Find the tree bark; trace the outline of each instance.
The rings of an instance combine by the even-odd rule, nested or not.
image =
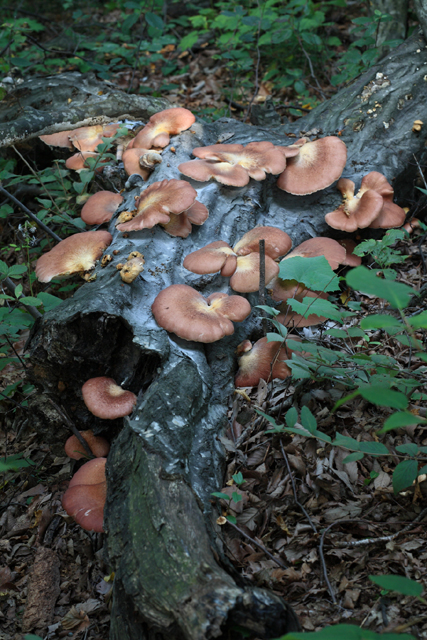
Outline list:
[[[186,282],[207,295],[217,290],[228,291],[227,282],[218,274],[200,277],[182,269],[183,256],[213,240],[222,239],[232,244],[254,225],[279,226],[290,234],[295,245],[313,235],[332,235],[323,218],[342,200],[334,187],[307,197],[291,196],[277,189],[274,177],[261,182],[252,181],[245,188],[230,188],[214,183],[194,183],[199,199],[209,208],[209,219],[186,239],[172,238],[160,228],[131,233],[127,239],[110,225],[114,239],[108,253],[119,252],[105,269],[97,266],[97,280],[83,285],[74,296],[41,319],[31,340],[35,380],[80,424],[96,424],[85,408],[81,396],[81,385],[92,376],[107,375],[139,394],[136,409],[114,441],[107,463],[108,493],[105,518],[107,556],[116,573],[110,640],[204,640],[239,636],[234,625],[248,629],[259,638],[273,638],[299,627],[291,608],[271,592],[245,584],[225,562],[221,549],[220,532],[209,497],[223,485],[224,453],[219,437],[227,423],[228,398],[233,391],[234,352],[238,343],[261,329],[256,314],[236,327],[234,335],[207,346],[182,340],[158,328],[149,309],[157,293],[170,284]],[[166,178],[180,178],[178,164],[191,158],[191,149],[220,141],[245,144],[257,140],[270,140],[277,144],[290,144],[293,136],[316,129],[323,135],[340,135],[348,146],[348,161],[344,175],[359,184],[362,176],[375,169],[394,182],[398,197],[410,195],[417,169],[413,159],[424,153],[427,123],[419,133],[412,133],[412,121],[423,117],[427,80],[427,50],[424,39],[416,34],[390,55],[300,121],[282,128],[252,127],[224,117],[212,124],[199,123],[173,140],[174,154],[168,146],[147,184]],[[123,284],[114,266],[135,249],[145,254],[145,271],[129,286]],[[33,400],[31,409],[46,437],[52,437],[51,428],[61,420],[51,412],[42,427],[43,407]],[[131,177],[121,210],[125,210],[139,193],[142,182]],[[252,305],[257,304],[257,294],[248,295]]]

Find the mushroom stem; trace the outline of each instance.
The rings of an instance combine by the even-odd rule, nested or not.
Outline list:
[[[146,168],[151,169],[157,164],[162,164],[162,156],[158,153],[153,151],[149,151],[149,152],[145,154],[139,159],[139,163],[142,168]]]

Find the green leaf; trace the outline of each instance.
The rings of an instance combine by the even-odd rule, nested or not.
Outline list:
[[[42,303],[46,312],[51,310],[55,308],[63,302],[61,299],[47,292],[40,292],[37,297]]]
[[[238,493],[235,490],[232,494],[232,500],[236,503],[237,503],[242,500],[242,496]]]
[[[19,299],[19,303],[20,302],[24,304],[37,307],[38,306],[40,306],[44,303],[38,298],[30,296],[26,296]]]
[[[298,420],[298,415],[297,411],[295,407],[291,407],[287,412],[285,416],[285,420],[288,427],[292,428],[294,427]]]
[[[304,428],[306,428],[312,435],[316,431],[317,427],[317,423],[316,419],[310,410],[307,406],[303,406],[301,410],[301,422]]]
[[[211,496],[221,499],[223,499],[228,501],[230,500],[230,496],[227,495],[227,494],[219,492],[213,492],[212,491]]]
[[[393,308],[403,309],[408,305],[410,298],[414,295],[415,291],[407,285],[389,280],[382,279],[376,276],[374,271],[372,271],[363,266],[359,266],[349,272],[346,278],[347,284],[354,289],[387,300]]]
[[[16,470],[20,468],[27,467],[34,465],[35,463],[30,460],[26,460],[20,457],[22,454],[17,454],[4,458],[0,458],[0,474],[7,471]]]
[[[44,640],[41,637],[33,634],[28,634],[24,636],[24,640]]]
[[[298,283],[301,283],[311,290],[316,291],[335,291],[339,289],[339,279],[332,270],[324,256],[320,256],[312,258],[308,258],[300,256],[295,256],[281,261],[280,266],[279,278],[283,280],[294,280]]]
[[[381,314],[374,314],[362,319],[360,323],[361,328],[367,330],[383,328],[390,327],[398,327],[402,329],[405,328],[403,324],[400,320],[389,315]]]
[[[279,342],[283,342],[284,338],[280,335],[276,333],[268,333],[266,334],[267,340],[267,342],[275,342],[273,341]]]
[[[287,300],[288,305],[292,308],[292,310],[306,318],[312,315],[316,315],[320,317],[325,317],[333,320],[342,321],[343,313],[339,311],[335,304],[321,298],[316,298],[304,297],[302,302],[291,298]]]
[[[412,456],[412,457],[416,456],[419,451],[418,446],[414,443],[405,443],[407,444],[400,445],[396,447],[396,451],[400,453],[406,454]]]
[[[388,431],[402,427],[422,423],[427,421],[421,417],[408,412],[403,411],[395,413],[388,417],[379,433],[383,433]]]
[[[394,471],[393,476],[393,489],[395,494],[411,486],[417,477],[418,473],[418,464],[416,460],[405,460],[397,465]]]
[[[278,315],[279,315],[280,311],[278,309],[265,305],[256,305],[255,309],[256,308],[258,308],[263,310],[270,315],[274,317]]]
[[[423,591],[423,585],[404,576],[392,575],[381,575],[379,576],[369,576],[369,579],[380,587],[389,591],[395,591],[403,595],[414,596],[420,596]]]
[[[13,278],[22,275],[22,274],[27,272],[27,266],[25,265],[12,265],[9,270],[8,276]]]
[[[364,453],[360,452],[355,452],[347,456],[343,459],[343,464],[347,464],[351,462],[360,460],[364,458]]]
[[[230,523],[235,524],[237,523],[237,521],[236,517],[235,517],[231,515],[227,515],[226,518]]]
[[[386,446],[381,443],[377,442],[369,442],[365,441],[359,443],[359,447],[360,451],[366,454],[375,456],[380,455],[386,455],[390,453]]]
[[[363,398],[376,405],[385,406],[397,409],[406,409],[408,405],[408,398],[403,393],[387,388],[376,385],[372,385],[364,387],[360,387],[358,391],[359,391]]]
[[[360,443],[356,440],[350,437],[343,435],[337,432],[334,442],[333,440],[333,445],[342,447],[350,450],[359,451],[360,449]]]
[[[415,316],[408,318],[407,319],[408,323],[415,329],[424,328],[422,329],[427,329],[427,311],[425,311]]]
[[[240,472],[237,473],[231,476],[236,484],[239,485],[243,484],[245,480],[244,479],[243,474]]]

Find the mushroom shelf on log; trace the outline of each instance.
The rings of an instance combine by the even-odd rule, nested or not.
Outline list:
[[[185,239],[169,237],[160,227],[130,233],[127,239],[115,229],[113,220],[108,228],[114,239],[108,252],[118,251],[110,265],[96,267],[97,280],[83,285],[75,295],[40,320],[31,341],[35,380],[53,398],[62,384],[56,403],[73,408],[87,429],[91,423],[80,396],[81,385],[90,377],[106,375],[137,394],[142,389],[135,410],[112,445],[107,464],[106,551],[115,575],[110,640],[204,640],[227,637],[232,625],[241,625],[260,638],[274,638],[299,627],[292,609],[271,592],[244,583],[225,562],[209,497],[223,485],[224,452],[219,438],[227,422],[228,398],[233,389],[234,351],[255,325],[252,318],[237,326],[234,334],[208,346],[184,341],[158,327],[151,314],[151,304],[159,291],[174,283],[193,284],[205,296],[228,287],[219,274],[198,276],[181,267],[184,256],[219,238],[232,245],[254,225],[279,226],[291,236],[294,246],[314,235],[331,234],[323,218],[339,204],[341,198],[334,186],[306,197],[290,195],[278,189],[271,175],[263,182],[252,181],[243,188],[229,188],[214,182],[193,184],[200,200],[209,210],[209,219]],[[165,147],[162,164],[157,166],[146,184],[131,177],[120,211],[130,207],[140,186],[164,179],[181,178],[177,166],[191,159],[191,149],[223,141],[243,144],[264,139],[282,145],[292,143],[286,132],[300,136],[301,130],[322,129],[322,135],[340,135],[348,149],[348,161],[343,175],[357,182],[369,171],[381,171],[393,185],[398,196],[410,194],[402,189],[416,176],[413,154],[421,159],[427,134],[411,132],[413,120],[422,118],[425,100],[427,52],[424,40],[417,33],[386,58],[303,119],[281,128],[252,127],[224,117],[211,125],[199,122],[172,140],[176,153]],[[146,268],[130,286],[123,284],[114,266],[135,249],[144,255]],[[35,417],[48,411],[33,396],[31,408]],[[62,423],[51,408],[46,420],[52,425]],[[255,293],[248,297],[256,305]]]

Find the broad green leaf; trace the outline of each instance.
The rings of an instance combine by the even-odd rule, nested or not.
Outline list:
[[[396,451],[400,453],[406,454],[412,456],[412,457],[416,456],[419,451],[418,446],[414,443],[405,443],[407,444],[400,445],[396,447]]]
[[[279,342],[283,342],[284,338],[280,335],[276,333],[268,333],[266,334],[267,342],[275,342],[273,341]]]
[[[227,495],[227,494],[219,492],[213,492],[210,494],[214,497],[227,500],[228,501],[230,500],[230,496]]]
[[[403,393],[387,388],[375,385],[360,387],[359,391],[363,398],[376,405],[382,406],[386,406],[397,409],[406,409],[408,405],[408,398]]]
[[[285,416],[285,420],[288,427],[293,428],[295,425],[298,419],[298,415],[297,411],[295,407],[291,407],[287,412]]]
[[[34,297],[30,296],[26,296],[21,298],[18,301],[24,304],[37,307],[37,306],[41,306],[43,303],[41,299]]]
[[[234,480],[237,485],[243,484],[244,480],[243,474],[240,472],[237,473],[232,475],[233,480]]]
[[[59,298],[47,292],[40,292],[37,297],[39,299],[42,301],[44,309],[46,312],[60,305],[64,301]]]
[[[383,328],[390,327],[397,327],[403,330],[404,326],[402,322],[398,319],[390,315],[382,314],[374,314],[362,319],[360,323],[361,328],[366,330]]]
[[[231,515],[227,515],[226,518],[230,523],[235,524],[237,523],[237,521],[236,517]]]
[[[242,496],[238,493],[235,490],[232,494],[232,500],[236,503],[237,503],[242,500]]]
[[[418,473],[418,464],[416,460],[405,460],[397,465],[394,471],[393,476],[393,489],[395,494],[396,494],[411,486],[417,477]]]
[[[316,291],[335,291],[339,289],[339,279],[332,270],[324,256],[320,256],[312,258],[308,258],[300,256],[293,256],[293,257],[282,260],[280,266],[279,278],[283,280],[293,280],[304,285],[311,290]]]
[[[265,305],[256,305],[255,309],[256,308],[258,308],[263,310],[274,317],[278,315],[279,315],[280,311],[278,309]]]
[[[287,300],[288,304],[292,309],[295,312],[301,315],[305,318],[312,315],[316,315],[320,317],[325,317],[333,320],[342,321],[343,313],[337,308],[335,304],[321,298],[311,298],[307,296],[303,298],[302,302],[291,298]]]
[[[382,298],[388,301],[393,308],[402,309],[408,305],[410,299],[415,293],[414,289],[402,283],[395,282],[390,280],[382,279],[376,276],[374,271],[372,271],[363,266],[359,266],[351,270],[347,275],[346,280],[348,285],[355,290]]]
[[[383,433],[388,431],[402,427],[422,423],[427,421],[421,417],[408,412],[403,411],[395,413],[388,417],[379,433]]]
[[[13,277],[11,278],[17,277],[27,272],[27,266],[25,265],[12,265],[9,269],[9,274],[8,272],[9,277]]]
[[[311,434],[315,432],[317,428],[317,423],[316,419],[310,410],[307,406],[303,406],[301,410],[301,420],[303,427],[307,429]]]
[[[419,468],[418,473],[419,477],[421,475],[427,474],[427,465],[425,465],[420,469]]]
[[[355,452],[347,456],[343,459],[343,464],[347,464],[351,462],[360,460],[364,458],[364,453],[360,452]]]
[[[375,455],[373,456],[382,455],[386,455],[390,453],[386,446],[381,443],[377,442],[369,442],[365,441],[359,443],[359,447],[360,451],[368,455]]]
[[[337,433],[334,441],[333,442],[334,445],[349,449],[349,450],[360,451],[360,442],[350,437]]]
[[[369,576],[370,580],[382,588],[391,591],[395,591],[403,595],[412,596],[420,596],[423,591],[423,585],[404,576],[394,575],[381,575],[379,576]]]
[[[13,470],[16,470],[20,468],[27,467],[34,465],[35,463],[30,460],[26,460],[20,457],[22,454],[16,454],[11,456],[0,458],[0,473]]]
[[[422,329],[427,329],[427,311],[425,311],[413,317],[408,317],[407,320],[410,325],[415,329],[424,328]]]

